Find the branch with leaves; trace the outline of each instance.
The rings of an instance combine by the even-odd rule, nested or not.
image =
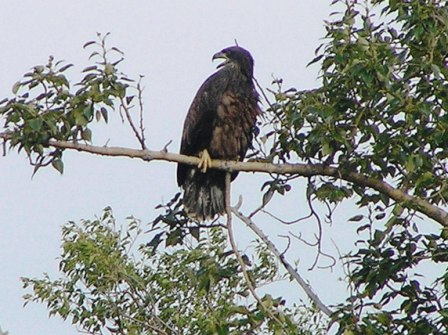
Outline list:
[[[310,64],[320,64],[321,75],[320,88],[302,91],[282,87],[282,80],[275,80],[272,101],[259,125],[261,130],[255,141],[254,153],[249,162],[213,161],[212,168],[228,171],[267,173],[269,178],[262,188],[268,187],[260,207],[248,216],[233,208],[233,213],[253,230],[306,292],[317,307],[339,323],[338,334],[447,334],[448,325],[446,272],[448,229],[448,153],[446,146],[448,135],[448,69],[446,65],[448,38],[448,14],[445,1],[371,1],[334,0],[342,9],[326,25],[326,38]],[[36,170],[49,164],[63,173],[62,155],[65,150],[76,150],[93,154],[134,158],[146,161],[158,160],[197,165],[200,159],[168,152],[168,145],[161,150],[149,150],[145,143],[141,86],[117,70],[123,56],[119,49],[106,47],[105,35],[85,45],[99,49],[91,54],[95,64],[82,70],[84,78],[72,87],[65,73],[72,65],[50,60],[47,65],[35,67],[13,86],[14,97],[0,101],[0,115],[5,124],[2,134],[4,153],[8,145],[25,151]],[[311,217],[317,218],[319,229],[316,239],[320,251],[322,224],[310,202],[321,201],[327,207],[330,219],[336,204],[356,194],[357,213],[349,220],[360,224],[355,230],[361,238],[342,259],[351,265],[346,277],[351,289],[345,302],[328,309],[319,299],[261,231],[253,223],[253,214],[263,211],[275,192],[283,194],[291,189],[291,180],[307,177],[306,195],[312,215],[290,221],[297,222]],[[107,119],[116,110],[130,127],[141,149],[91,145],[91,122]],[[164,208],[167,213],[154,220],[153,227],[161,222],[169,226],[168,232],[158,233],[148,245],[154,249],[165,239],[170,243],[179,241],[174,233],[184,229],[180,239],[189,235],[199,240],[199,226],[183,214],[180,197],[178,193]],[[423,269],[423,273],[433,278],[433,284],[424,284],[417,269],[423,261],[442,268],[440,277]],[[258,307],[255,319],[249,320],[251,330],[258,329],[257,317],[264,311]],[[427,224],[420,214],[438,223],[439,229]],[[248,309],[238,306],[237,313],[252,315]],[[133,122],[135,108],[139,113],[139,122]],[[212,222],[213,228],[222,228],[225,224]],[[288,223],[272,214],[278,222]],[[231,241],[236,255],[236,244]],[[231,220],[227,225],[231,233]],[[381,11],[381,19],[375,17]]]
[[[336,167],[328,166],[320,164],[277,164],[261,162],[244,162],[213,160],[211,168],[219,169],[230,172],[234,171],[247,172],[256,172],[274,174],[296,175],[304,177],[322,176],[335,178],[373,189],[392,199],[404,207],[409,207],[414,208],[443,226],[448,227],[448,212],[437,206],[433,205],[424,199],[407,194],[404,190],[397,189],[385,181],[365,176],[355,172],[347,172],[341,171]],[[121,147],[96,146],[74,142],[51,140],[47,144],[59,150],[70,149],[88,153],[106,156],[137,158],[147,161],[158,160],[194,165],[199,164],[199,158],[195,157],[182,155],[168,152],[166,148],[160,151],[150,150],[143,150]],[[0,137],[7,141],[9,137],[8,133],[2,133]]]

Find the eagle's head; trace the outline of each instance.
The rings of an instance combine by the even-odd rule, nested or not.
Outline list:
[[[252,57],[250,53],[246,50],[238,46],[232,46],[227,48],[226,48],[217,53],[213,55],[212,60],[219,59],[224,59],[224,61],[218,65],[218,68],[228,66],[233,66],[239,69],[250,81],[253,77],[253,70],[254,62]]]

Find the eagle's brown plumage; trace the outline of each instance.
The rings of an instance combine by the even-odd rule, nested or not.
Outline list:
[[[249,52],[243,48],[234,46],[225,49],[214,55],[213,59],[222,58],[226,61],[219,65],[220,70],[209,77],[199,89],[191,105],[185,120],[180,151],[181,154],[200,156],[205,149],[213,159],[232,160],[243,160],[252,140],[257,115],[259,115],[258,98],[253,81],[253,60]],[[225,172],[213,169],[209,169],[204,173],[196,167],[179,164],[177,170],[177,183],[184,189],[183,202],[185,210],[190,217],[200,220],[210,219],[225,212]],[[232,180],[236,177],[236,173],[232,175]]]

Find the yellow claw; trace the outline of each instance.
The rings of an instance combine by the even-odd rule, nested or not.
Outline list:
[[[205,148],[199,155],[200,161],[198,165],[198,169],[200,169],[202,173],[205,173],[210,166],[211,168],[211,158],[207,150]]]

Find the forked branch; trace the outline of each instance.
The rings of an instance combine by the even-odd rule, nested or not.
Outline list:
[[[233,208],[232,212],[252,230],[256,233],[259,238],[263,241],[268,248],[280,261],[284,267],[288,272],[298,283],[302,288],[310,299],[316,306],[318,309],[328,316],[329,316],[333,313],[320,299],[313,291],[311,287],[308,284],[292,266],[286,259],[283,253],[280,252],[276,247],[263,232],[249,217],[243,215],[237,208]]]

